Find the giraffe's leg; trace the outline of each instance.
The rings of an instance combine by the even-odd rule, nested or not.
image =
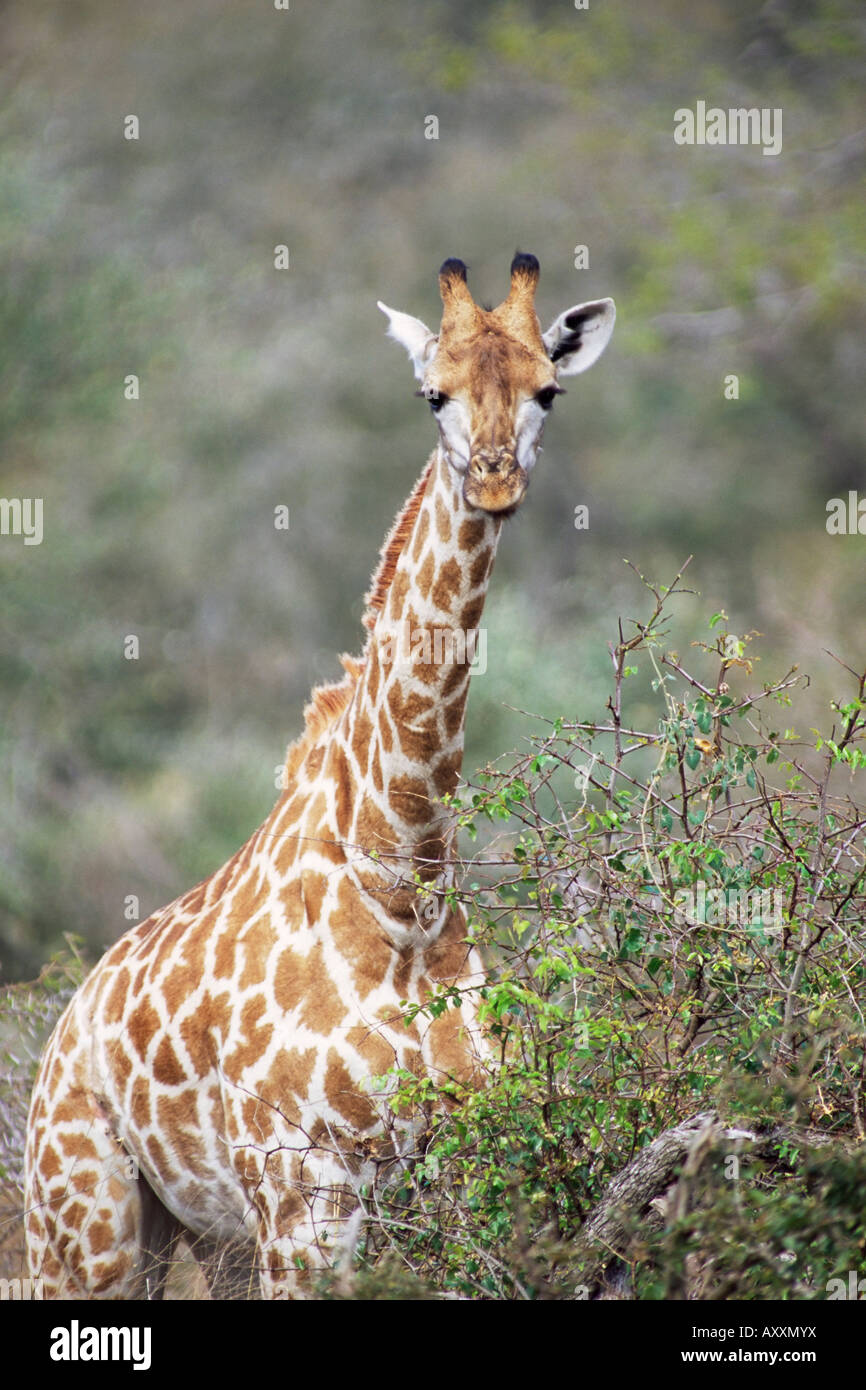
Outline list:
[[[257,1260],[260,1287],[263,1299],[301,1299],[313,1296],[316,1273],[330,1267],[342,1248],[352,1215],[357,1211],[358,1203],[353,1190],[344,1183],[337,1182],[327,1186],[321,1185],[312,1193],[295,1187],[273,1194],[274,1200],[259,1202],[260,1219]],[[303,1212],[299,1219],[299,1207]]]
[[[96,1099],[87,1091],[70,1087],[50,1098],[37,1092],[31,1113],[26,1176],[26,1224],[30,1277],[40,1281],[44,1298],[162,1298],[169,1260],[181,1228],[151,1189],[134,1159],[122,1148]]]
[[[142,1217],[137,1277],[144,1290],[143,1296],[152,1301],[160,1301],[164,1298],[165,1287],[177,1243],[184,1229],[182,1225],[168,1210],[156,1195],[143,1175],[138,1176],[138,1193],[142,1211]]]

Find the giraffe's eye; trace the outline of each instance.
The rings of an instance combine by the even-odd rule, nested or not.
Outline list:
[[[536,393],[535,398],[536,401],[542,409],[549,410],[552,406],[556,395],[564,393],[561,388],[554,386],[550,386]]]

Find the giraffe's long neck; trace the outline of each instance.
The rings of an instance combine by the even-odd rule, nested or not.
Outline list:
[[[362,884],[379,893],[396,870],[411,879],[415,871],[425,880],[435,880],[450,852],[447,814],[438,799],[454,791],[460,776],[464,744],[464,724],[471,663],[478,646],[478,631],[502,521],[465,503],[458,477],[437,449],[415,522],[400,555],[383,605],[371,633],[364,670],[341,731],[355,773],[347,840],[358,851],[357,870]]]

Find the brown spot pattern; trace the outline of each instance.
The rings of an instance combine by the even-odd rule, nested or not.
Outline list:
[[[449,612],[454,598],[459,591],[462,577],[460,566],[456,559],[452,557],[443,563],[432,591],[432,601],[440,611]]]
[[[412,558],[416,564],[420,559],[426,541],[429,528],[429,515],[427,509],[423,508],[419,514],[415,530],[415,538],[412,553]]]
[[[175,1086],[182,1084],[187,1080],[186,1074],[178,1058],[171,1040],[165,1035],[161,1040],[153,1061],[153,1077],[161,1084]]]
[[[433,582],[435,571],[435,561],[433,553],[428,551],[416,577],[416,586],[422,598],[427,599]]]
[[[160,1025],[159,1017],[148,999],[143,998],[128,1019],[127,1033],[140,1059],[144,1061],[149,1044]]]
[[[334,988],[326,968],[321,944],[317,943],[305,957],[287,947],[281,954],[274,977],[274,995],[277,1006],[287,1014],[300,1009],[299,1020],[312,1029],[326,1035],[339,1025],[345,1015],[345,1006]]]
[[[450,517],[447,509],[441,497],[437,495],[435,501],[436,524],[437,534],[441,543],[446,544],[450,541],[452,529]]]
[[[402,775],[392,778],[389,784],[388,795],[388,802],[395,814],[409,824],[421,824],[429,819],[431,808],[427,783],[421,779]]]
[[[342,1115],[355,1131],[363,1131],[374,1126],[376,1122],[376,1113],[369,1099],[360,1093],[344,1061],[336,1049],[331,1048],[328,1053],[327,1068],[325,1078],[325,1094],[330,1104]]]
[[[473,551],[486,536],[486,523],[482,518],[465,520],[461,523],[458,534],[458,546],[461,551]]]

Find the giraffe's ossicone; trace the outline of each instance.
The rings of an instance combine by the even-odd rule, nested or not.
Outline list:
[[[311,1272],[330,1260],[362,1193],[419,1150],[424,1123],[398,1120],[369,1082],[397,1067],[428,1077],[443,1092],[448,1081],[483,1084],[484,1047],[471,992],[483,969],[450,888],[453,864],[451,829],[440,799],[459,783],[470,668],[501,525],[523,500],[560,377],[584,370],[602,353],[614,326],[614,303],[606,299],[570,308],[542,334],[533,304],[539,265],[533,256],[516,255],[506,301],[489,312],[473,303],[462,261],[446,260],[438,276],[444,308],[439,335],[411,316],[385,308],[391,335],[407,349],[438,427],[439,443],[387,538],[367,599],[367,643],[359,658],[343,657],[344,680],[313,692],[302,737],[288,750],[284,789],[270,815],[244,846],[210,878],[129,931],[108,951],[71,1002],[47,1046],[32,1098],[26,1160],[29,1269],[49,1297],[159,1297],[177,1237],[212,1255],[226,1243],[246,1249],[266,1298],[308,1292]],[[462,993],[463,1006],[404,1025],[404,1001],[422,1003],[436,986],[454,984]]]

